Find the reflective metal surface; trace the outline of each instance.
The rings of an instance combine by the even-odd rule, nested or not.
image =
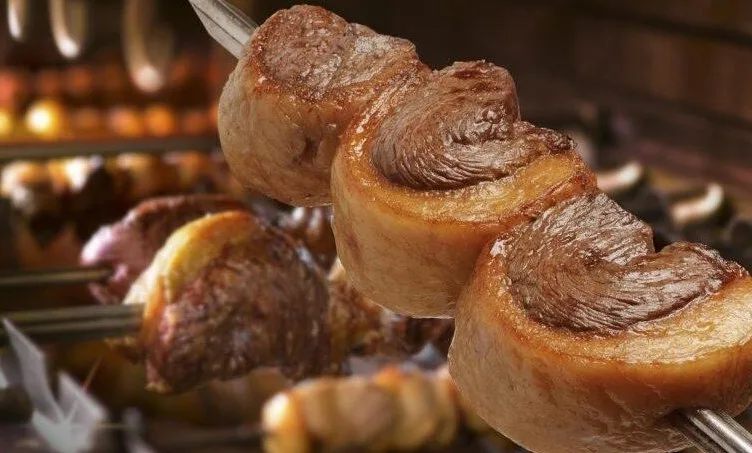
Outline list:
[[[238,59],[241,55],[245,45],[254,31],[258,27],[255,22],[224,0],[189,0],[204,26],[211,37]]]

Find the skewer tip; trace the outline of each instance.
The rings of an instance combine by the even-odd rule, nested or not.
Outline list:
[[[208,33],[216,41],[237,58],[241,57],[244,46],[257,26],[253,21],[225,0],[188,0]]]

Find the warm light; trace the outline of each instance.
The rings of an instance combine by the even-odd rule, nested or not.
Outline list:
[[[53,112],[48,109],[40,108],[38,109],[31,110],[28,116],[28,125],[29,129],[36,133],[44,134],[54,126]]]
[[[9,135],[13,132],[14,122],[14,117],[11,111],[7,109],[0,109],[0,136],[4,137]]]
[[[271,398],[264,407],[263,412],[264,427],[271,431],[280,426],[285,424],[285,420],[289,417],[291,404],[290,398],[284,394],[278,394]]]
[[[108,124],[113,133],[120,136],[127,137],[136,137],[143,136],[145,132],[144,122],[135,109],[126,107],[120,107],[112,110],[108,116]]]
[[[134,84],[146,93],[154,93],[160,90],[164,86],[165,82],[164,74],[159,70],[152,66],[143,65],[133,70],[133,78]]]
[[[160,137],[174,134],[178,126],[176,116],[173,110],[168,106],[161,104],[156,104],[151,106],[144,111],[144,118],[149,134]]]
[[[128,82],[125,68],[115,63],[110,62],[102,65],[95,69],[95,77],[96,83],[100,85],[100,89],[105,93],[109,101],[122,101],[128,90]]]
[[[104,114],[100,111],[94,108],[81,108],[74,111],[71,115],[71,125],[73,130],[78,133],[91,134],[100,132],[104,129],[103,120]]]
[[[34,81],[34,88],[38,96],[45,97],[56,97],[60,95],[62,91],[62,83],[63,79],[60,71],[55,69],[45,69],[47,70],[42,70],[36,73]]]
[[[82,157],[68,159],[64,164],[63,171],[69,184],[72,189],[77,190],[83,187],[91,174],[92,159]]]
[[[32,105],[28,110],[25,117],[25,126],[32,134],[47,138],[56,138],[63,134],[64,126],[64,116],[65,118],[64,108],[58,102],[46,100],[47,101],[39,101]]]
[[[0,105],[6,108],[18,106],[25,98],[28,94],[28,79],[24,72],[16,68],[11,69],[0,69]]]
[[[95,83],[93,71],[87,66],[75,66],[69,68],[64,74],[64,81],[67,94],[73,97],[80,98],[84,98],[90,95],[93,90]]]
[[[188,135],[197,135],[210,132],[212,126],[212,122],[209,117],[206,111],[199,109],[186,111],[181,118],[181,131]]]
[[[169,68],[168,82],[170,86],[183,86],[189,82],[193,74],[194,68],[199,64],[190,53],[184,53],[172,61]]]

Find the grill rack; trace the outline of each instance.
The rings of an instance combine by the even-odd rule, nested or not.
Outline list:
[[[70,157],[109,156],[124,153],[162,154],[169,151],[186,149],[199,150],[211,150],[219,147],[219,141],[216,135],[189,136],[185,135],[175,135],[175,136],[155,138],[117,139],[109,138],[105,139],[73,140],[20,142],[16,144],[3,144],[0,148],[0,163],[16,160],[29,160],[50,159]]]

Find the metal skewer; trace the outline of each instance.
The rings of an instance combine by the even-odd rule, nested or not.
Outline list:
[[[688,409],[677,412],[674,424],[698,448],[707,453],[752,453],[752,435],[726,414],[704,409]],[[224,0],[189,0],[208,33],[221,45],[238,59],[242,54],[243,48],[257,27],[255,23]]]
[[[701,450],[707,453],[747,453],[752,452],[752,436],[749,432],[726,413],[704,409],[678,411],[674,420],[674,426],[680,431]]]
[[[235,57],[240,58],[244,48],[254,31],[258,28],[257,24],[232,5],[223,0],[190,0],[191,4],[210,36]]]
[[[6,314],[2,317],[17,326],[24,334],[41,343],[81,342],[123,336],[136,332],[140,329],[144,305],[128,305],[90,306],[12,312]],[[0,348],[9,345],[9,334],[5,329],[0,329]]]
[[[144,138],[112,140],[108,139],[96,140],[69,140],[42,142],[30,142],[8,143],[0,147],[0,162],[23,159],[24,160],[35,160],[82,156],[111,155],[134,152],[149,154],[163,154],[170,151],[185,149],[215,149],[218,145],[218,140],[215,134],[196,136],[177,135],[170,137],[148,137]]]
[[[0,289],[9,288],[34,287],[42,285],[61,285],[89,283],[102,281],[106,279],[112,274],[112,270],[108,267],[82,267],[78,268],[61,269],[43,270],[28,270],[0,273]]]

